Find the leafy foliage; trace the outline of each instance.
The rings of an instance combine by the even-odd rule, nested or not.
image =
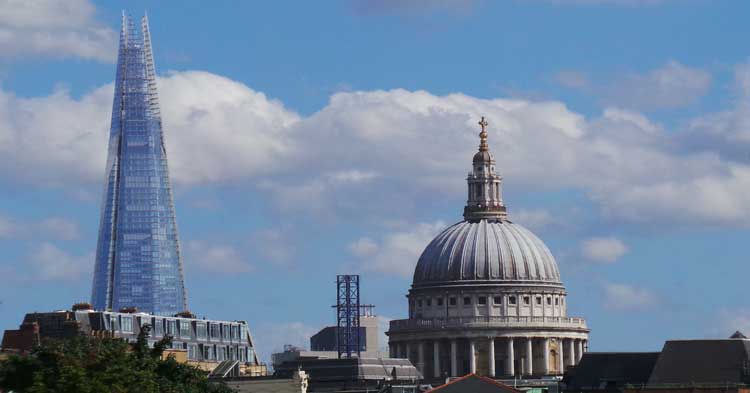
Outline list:
[[[177,362],[173,357],[162,358],[163,351],[171,346],[172,337],[166,337],[150,348],[147,339],[151,328],[146,325],[141,329],[136,343],[130,344],[121,339],[78,336],[62,340],[48,340],[33,350],[29,356],[12,356],[0,362],[0,391],[9,391],[29,393],[90,393],[99,392],[128,393],[159,393],[164,392],[185,393],[196,393],[203,392],[218,393],[233,392],[230,388],[222,384],[209,384],[205,372],[193,366]]]

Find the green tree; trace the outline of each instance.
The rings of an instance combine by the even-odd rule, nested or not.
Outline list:
[[[233,392],[225,384],[210,384],[204,371],[190,365],[177,362],[173,357],[163,358],[164,349],[171,347],[172,337],[166,337],[150,348],[147,340],[151,326],[144,325],[135,343],[130,344],[121,339],[78,336],[62,340],[46,340],[27,356],[14,355],[0,362],[0,390],[31,393],[96,393],[103,392],[126,393],[172,393],[197,393],[201,392],[220,393]]]

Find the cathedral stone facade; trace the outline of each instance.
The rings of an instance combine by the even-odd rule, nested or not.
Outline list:
[[[479,150],[474,156],[472,168],[468,176],[468,200],[464,210],[464,220],[447,228],[431,241],[419,258],[409,295],[409,318],[391,321],[388,333],[391,357],[408,358],[427,379],[475,373],[493,377],[561,375],[566,367],[577,363],[586,349],[589,331],[584,318],[567,316],[566,290],[561,281],[557,263],[545,244],[529,230],[510,221],[502,198],[501,177],[495,173],[495,160],[487,145],[487,123],[482,117]]]

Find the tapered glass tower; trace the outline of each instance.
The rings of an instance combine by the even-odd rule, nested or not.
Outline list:
[[[129,17],[123,15],[118,55],[105,184],[92,290],[92,302],[95,308],[101,310],[134,307],[141,311],[165,315],[170,315],[187,309],[181,257],[161,119],[157,95],[154,65],[147,18],[143,18],[138,30]]]

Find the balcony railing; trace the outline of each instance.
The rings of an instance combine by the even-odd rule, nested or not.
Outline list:
[[[583,318],[575,317],[511,316],[478,316],[474,317],[457,317],[426,319],[408,319],[394,320],[390,321],[390,330],[429,329],[434,329],[464,327],[478,327],[493,328],[516,327],[564,328],[583,329],[587,329],[586,323]]]

